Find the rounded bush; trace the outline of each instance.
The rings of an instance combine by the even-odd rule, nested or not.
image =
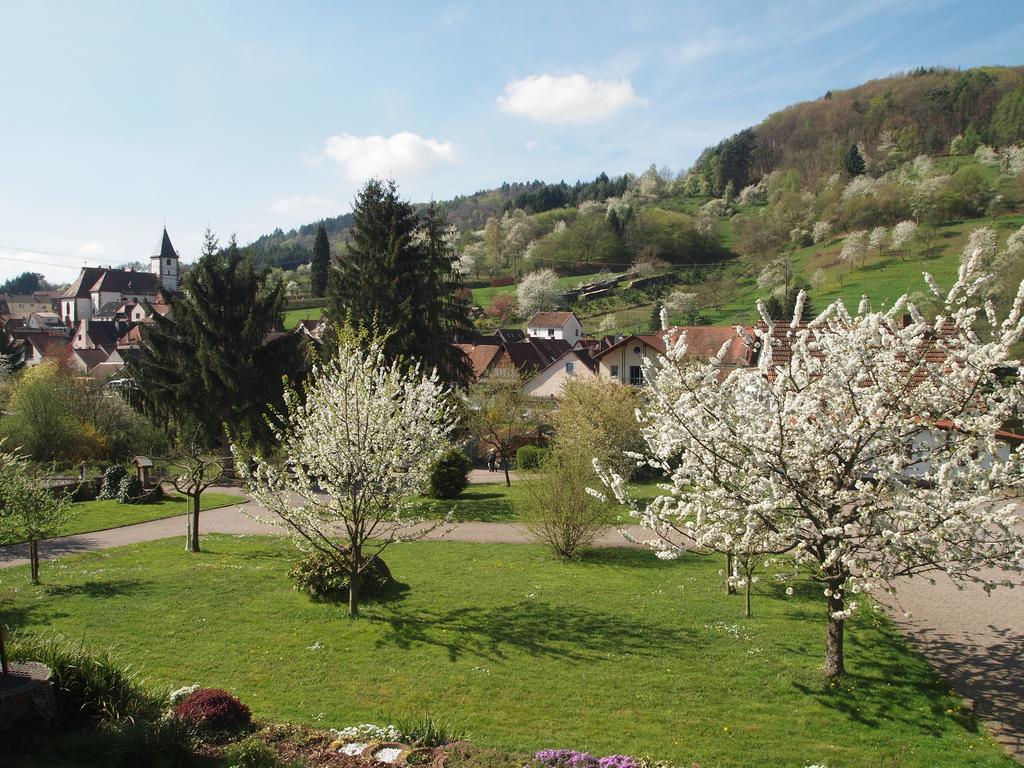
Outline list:
[[[309,594],[314,600],[344,602],[348,600],[349,590],[349,566],[347,560],[317,551],[300,561],[288,572],[288,576],[295,581],[295,589]],[[393,581],[390,571],[382,559],[375,556],[364,568],[360,576],[359,587],[359,598],[373,597],[384,591]]]
[[[426,495],[440,499],[451,499],[456,497],[468,486],[468,474],[471,469],[471,462],[462,450],[451,448],[442,455],[431,467]]]
[[[173,710],[175,717],[204,730],[218,732],[242,730],[251,724],[251,714],[249,708],[233,695],[221,689],[205,688],[192,693],[177,704]]]
[[[518,449],[516,456],[517,468],[523,470],[532,470],[540,468],[547,457],[548,453],[547,449],[531,445],[524,445]]]

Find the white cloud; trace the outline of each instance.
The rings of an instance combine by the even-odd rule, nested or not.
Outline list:
[[[332,199],[313,196],[301,196],[300,195],[279,199],[270,205],[270,212],[294,219],[309,221],[338,215],[343,211],[344,205]]]
[[[727,30],[717,27],[713,27],[708,29],[698,37],[685,41],[679,49],[678,54],[681,59],[686,62],[692,62],[700,59],[712,57],[725,52],[740,50],[753,47],[752,41],[739,31],[733,30]]]
[[[610,119],[629,106],[646,103],[645,99],[638,97],[629,79],[613,80],[595,80],[581,74],[562,76],[543,74],[530,76],[507,84],[503,95],[498,97],[497,102],[500,109],[511,114],[523,115],[539,122],[554,123],[589,123]]]
[[[374,176],[406,177],[422,173],[442,164],[457,162],[456,147],[450,142],[441,142],[406,131],[397,133],[389,137],[377,136],[360,137],[344,134],[328,137],[326,144],[326,155],[337,163],[352,182],[360,182]]]
[[[84,257],[101,255],[105,253],[105,248],[100,242],[91,241],[81,245],[76,249],[75,254]]]
[[[525,142],[524,146],[527,151],[531,151],[535,149],[538,145],[538,141],[530,139]]]

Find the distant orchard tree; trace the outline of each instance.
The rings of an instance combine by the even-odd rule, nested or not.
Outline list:
[[[517,288],[517,302],[521,313],[528,317],[537,312],[553,310],[557,307],[562,295],[556,273],[550,269],[541,269],[527,275]]]
[[[895,225],[891,232],[890,239],[891,245],[894,250],[901,251],[915,237],[917,230],[917,224],[913,221],[907,220],[899,222]]]
[[[331,259],[329,242],[325,225],[321,223],[318,227],[314,243],[311,261],[311,292],[314,297],[323,297],[326,292]]]
[[[858,230],[847,234],[840,255],[841,260],[847,262],[851,265],[851,271],[858,261],[862,262],[866,256],[868,244],[868,233],[864,230]]]

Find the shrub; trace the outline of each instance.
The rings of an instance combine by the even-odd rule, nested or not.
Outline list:
[[[517,468],[521,470],[531,470],[538,469],[544,462],[548,454],[547,449],[532,445],[524,445],[517,450],[516,457]]]
[[[396,720],[395,726],[402,736],[400,740],[419,747],[434,748],[465,740],[466,736],[464,730],[447,720],[435,718],[430,715],[426,715],[418,718]]]
[[[62,637],[47,638],[40,635],[19,633],[13,636],[10,645],[11,657],[16,660],[41,662],[50,667],[57,704],[59,721],[66,727],[107,721],[156,719],[160,712],[160,701],[145,690],[136,673],[120,663],[109,651],[94,652]]]
[[[248,727],[251,723],[250,709],[231,694],[221,689],[204,688],[192,693],[177,704],[173,710],[175,717],[206,731],[215,732],[227,732],[240,730]]]
[[[340,561],[336,557],[316,551],[299,562],[288,572],[288,576],[296,582],[296,590],[305,592],[317,601],[344,602],[348,600],[349,578],[349,567],[347,561]],[[387,566],[381,558],[375,556],[363,569],[359,583],[359,593],[360,599],[380,594],[394,582]]]
[[[102,480],[101,491],[97,498],[104,499],[114,499],[118,498],[121,484],[128,473],[125,467],[119,464],[115,464],[107,467],[104,471]]]
[[[525,495],[519,506],[519,515],[534,538],[551,549],[560,558],[568,559],[576,556],[580,548],[589,545],[607,525],[611,509],[611,503],[594,498],[586,488],[596,485],[589,452],[567,446],[559,446],[529,483],[523,483]]]
[[[440,499],[452,499],[458,496],[466,487],[468,483],[468,474],[471,468],[471,463],[463,451],[456,448],[452,448],[441,456],[431,467],[426,495]]]
[[[241,741],[226,746],[224,750],[224,761],[227,768],[279,768],[282,764],[274,750],[254,735]]]
[[[112,739],[112,745],[104,752],[102,765],[108,768],[135,768],[143,765],[152,768],[183,768],[194,765],[196,741],[195,729],[191,724],[176,718],[160,718],[152,721],[134,720],[123,720],[109,725],[103,730]]]

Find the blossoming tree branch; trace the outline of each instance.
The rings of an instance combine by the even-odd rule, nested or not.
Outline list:
[[[1024,333],[1024,284],[1002,320],[985,296],[990,284],[976,253],[965,259],[954,286],[945,293],[928,273],[924,278],[943,310],[928,320],[905,295],[886,311],[874,311],[865,298],[854,315],[838,300],[810,323],[800,323],[802,294],[791,323],[764,318],[749,341],[763,346],[760,370],[722,374],[720,355],[704,363],[687,356],[686,337],[666,338],[667,353],[649,369],[646,404],[639,412],[647,448],[644,459],[671,478],[663,495],[634,513],[659,536],[651,543],[664,558],[678,556],[686,546],[749,558],[784,553],[822,589],[827,624],[824,671],[831,678],[844,673],[844,622],[857,605],[857,594],[891,587],[894,579],[941,572],[958,581],[980,581],[986,590],[1018,582],[1024,551],[1019,505],[1013,499],[1022,486],[1022,448],[1005,441],[1004,426],[1020,417],[1024,388],[1020,367],[1010,351]],[[630,502],[623,479],[609,473],[604,479],[622,503]]]
[[[447,448],[449,435],[455,423],[453,408],[435,373],[428,376],[386,361],[380,341],[343,331],[335,359],[315,367],[303,392],[287,391],[281,429],[276,434],[284,462],[260,459],[238,462],[254,499],[271,514],[261,520],[284,528],[302,551],[320,551],[349,572],[349,614],[358,615],[360,574],[391,543],[419,538],[439,526],[405,516],[409,498],[423,488],[431,463]]]

